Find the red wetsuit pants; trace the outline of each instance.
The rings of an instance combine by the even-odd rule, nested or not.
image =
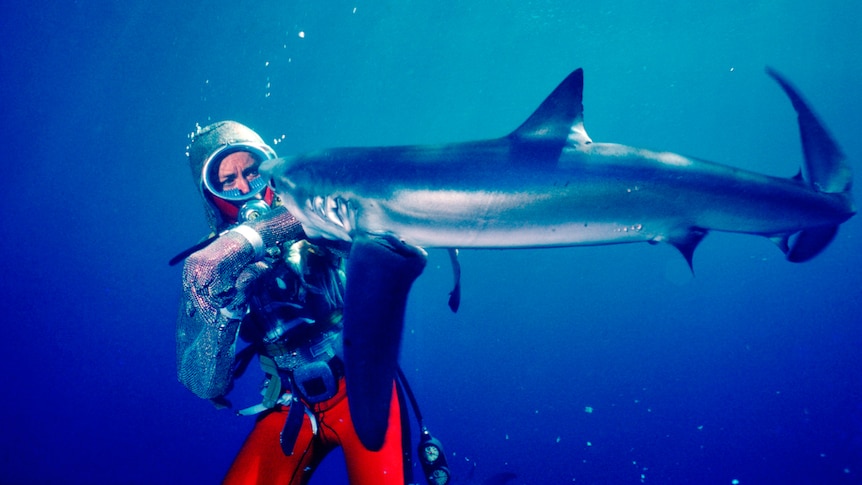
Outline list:
[[[354,429],[349,412],[343,377],[339,383],[338,393],[331,399],[315,404],[311,408],[318,422],[318,434],[314,434],[309,416],[305,414],[292,456],[285,456],[280,447],[280,436],[286,420],[288,408],[282,407],[267,414],[259,419],[250,433],[227,474],[224,483],[229,485],[246,484],[300,485],[308,483],[314,470],[330,451],[341,445],[343,449],[348,477],[351,484],[404,485],[410,475],[409,425],[401,394],[394,384],[390,410],[389,424],[383,448],[375,452],[367,450],[361,443]]]

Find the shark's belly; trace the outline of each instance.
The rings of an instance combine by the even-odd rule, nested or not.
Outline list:
[[[548,197],[531,193],[507,194],[458,193],[444,191],[431,194],[394,197],[372,208],[364,207],[359,225],[368,233],[394,233],[408,243],[424,247],[492,248],[515,247],[543,247],[609,244],[652,240],[667,232],[668,227],[645,218],[638,212],[608,205],[603,208],[579,206],[571,196]]]

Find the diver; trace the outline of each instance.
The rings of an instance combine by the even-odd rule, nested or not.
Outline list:
[[[172,264],[189,254],[183,269],[183,296],[177,321],[178,379],[192,392],[219,405],[230,405],[225,396],[253,356],[257,355],[265,375],[262,403],[237,412],[243,415],[258,415],[255,424],[223,481],[228,484],[305,484],[324,457],[338,446],[342,446],[350,484],[403,484],[412,482],[409,421],[400,379],[394,380],[389,425],[383,447],[374,453],[361,445],[348,410],[341,356],[342,315],[344,287],[343,250],[310,244],[297,221],[281,204],[258,170],[260,163],[277,155],[255,132],[238,122],[222,121],[196,130],[187,151],[194,181],[203,199],[206,216],[213,233],[209,239],[173,259]],[[426,469],[426,458],[421,463],[428,480],[429,472],[449,478],[444,457],[435,468]],[[419,450],[425,449],[430,436],[424,428]],[[237,352],[238,340],[248,342],[248,346]]]

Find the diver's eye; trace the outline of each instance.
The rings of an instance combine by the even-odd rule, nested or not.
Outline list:
[[[221,190],[229,190],[236,187],[235,186],[237,178],[234,174],[219,181],[221,186]]]

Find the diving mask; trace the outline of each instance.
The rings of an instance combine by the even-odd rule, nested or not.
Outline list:
[[[246,202],[253,199],[259,199],[261,194],[267,186],[266,180],[260,176],[259,170],[260,164],[264,161],[276,158],[275,152],[269,146],[247,143],[226,144],[213,152],[205,161],[202,168],[202,177],[201,182],[205,190],[211,194],[221,199],[236,203]]]

